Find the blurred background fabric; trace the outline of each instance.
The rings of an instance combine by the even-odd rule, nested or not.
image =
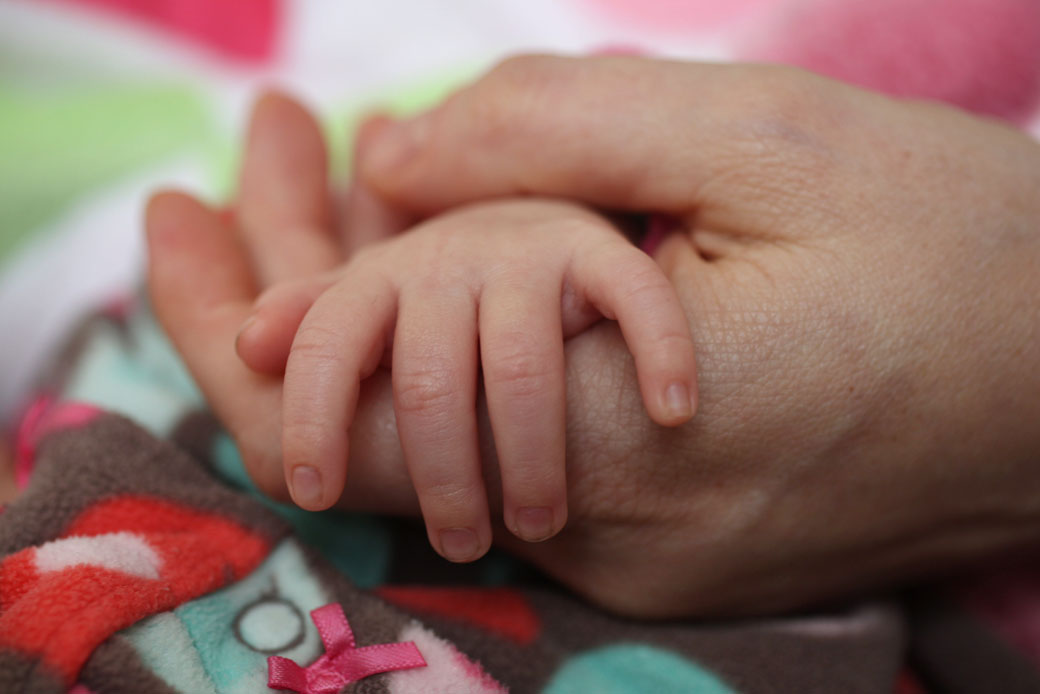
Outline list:
[[[0,421],[8,421],[22,403],[37,369],[84,311],[135,292],[142,274],[142,208],[149,190],[161,185],[182,186],[218,202],[232,195],[238,145],[250,101],[265,84],[286,88],[323,114],[340,169],[347,158],[351,131],[360,116],[379,107],[401,114],[423,108],[505,56],[520,52],[586,53],[613,47],[698,60],[750,59],[791,63],[899,96],[942,100],[1040,133],[1040,0],[513,0],[379,0],[0,0],[0,364]]]

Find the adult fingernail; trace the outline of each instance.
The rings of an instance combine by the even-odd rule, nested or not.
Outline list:
[[[322,480],[320,472],[316,468],[305,465],[300,465],[293,468],[291,479],[291,492],[294,502],[300,507],[313,510],[321,507],[323,494],[322,489]]]
[[[675,382],[668,386],[665,395],[665,405],[670,415],[676,419],[687,419],[692,417],[694,405],[691,396],[690,391],[686,384],[681,382]]]
[[[424,147],[429,138],[430,126],[430,114],[423,114],[407,120],[384,124],[376,132],[367,135],[362,154],[365,166],[377,173],[395,170],[412,158]]]
[[[446,558],[454,562],[463,562],[475,559],[479,556],[480,544],[476,534],[471,528],[452,528],[441,530],[439,536],[441,551]]]
[[[538,542],[549,538],[554,533],[554,511],[548,507],[522,507],[515,512],[515,534],[522,539],[529,542]]]

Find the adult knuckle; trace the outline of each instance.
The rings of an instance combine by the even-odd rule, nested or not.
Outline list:
[[[827,89],[828,81],[800,69],[783,66],[757,66],[748,68],[747,80],[756,88],[741,91],[731,106],[735,115],[731,121],[734,131],[732,141],[738,144],[736,161],[751,161],[767,178],[797,167],[799,178],[833,159],[832,133],[841,131],[841,123],[849,118],[841,109],[841,93],[835,88]]]
[[[525,55],[508,58],[492,69],[474,92],[471,106],[476,136],[487,144],[496,144],[510,141],[520,132],[538,131],[540,127],[539,114],[552,107],[567,89],[569,71],[562,69],[558,59],[545,56]]]
[[[778,118],[787,122],[800,122],[816,108],[816,84],[806,73],[797,69],[783,66],[774,66],[767,69],[761,95],[764,115]]]

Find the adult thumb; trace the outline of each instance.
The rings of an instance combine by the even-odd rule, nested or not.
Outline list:
[[[409,120],[385,123],[370,136],[358,165],[361,177],[388,199],[419,214],[429,214],[470,201],[508,195],[529,194],[566,197],[602,207],[640,211],[651,210],[681,215],[699,207],[747,205],[749,188],[760,191],[764,179],[775,191],[784,180],[788,151],[806,149],[799,118],[814,114],[822,99],[806,98],[822,90],[828,100],[836,95],[816,87],[827,80],[781,67],[688,63],[627,56],[566,57],[524,56],[508,59],[434,109]]]

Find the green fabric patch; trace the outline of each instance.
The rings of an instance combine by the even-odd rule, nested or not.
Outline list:
[[[179,680],[188,674],[197,681],[211,681],[220,694],[251,694],[267,690],[267,657],[272,651],[296,661],[310,663],[324,650],[320,638],[309,616],[311,611],[330,602],[331,596],[327,589],[312,572],[298,544],[290,539],[280,543],[259,567],[243,579],[216,592],[180,606],[173,611],[196,653],[189,657],[180,654],[178,662],[185,666],[192,665],[202,669],[179,674]],[[158,642],[135,638],[136,627],[125,632],[132,640],[143,660],[164,678],[171,669],[166,661],[172,654],[155,648]],[[170,645],[186,640],[180,636],[170,640]],[[181,682],[172,685],[180,689]]]
[[[487,67],[482,64],[473,64],[424,76],[421,80],[376,92],[361,98],[352,98],[333,110],[333,115],[324,121],[324,134],[329,145],[332,178],[336,181],[346,181],[349,177],[349,167],[353,154],[353,136],[361,121],[370,114],[383,113],[399,118],[410,116],[435,106],[460,87],[476,78]]]
[[[173,612],[163,612],[140,621],[122,632],[118,638],[126,639],[137,652],[143,663],[158,677],[176,691],[194,694],[219,694],[203,665],[198,651],[183,623]]]
[[[40,89],[0,82],[0,197],[0,260],[27,238],[36,229],[54,220],[74,201],[89,191],[172,154],[194,148],[200,152],[215,151],[210,113],[201,92],[186,86],[80,84],[74,89]]]
[[[210,195],[225,200],[235,188],[241,156],[239,139],[229,141],[216,130],[206,92],[189,85],[80,83],[69,89],[35,88],[0,80],[0,205],[0,263],[39,229],[54,221],[82,196],[176,153],[194,153],[204,158],[212,177]],[[473,65],[423,77],[415,82],[344,102],[324,121],[326,137],[330,145],[333,180],[344,180],[348,171],[354,130],[365,115],[379,110],[402,117],[435,105],[453,90],[477,75],[482,65]]]
[[[334,509],[320,512],[309,512],[291,504],[280,504],[261,494],[248,476],[233,440],[225,433],[221,433],[215,441],[213,455],[216,472],[231,485],[247,490],[256,498],[291,524],[301,540],[318,551],[340,571],[347,575],[360,588],[369,588],[384,583],[390,564],[392,540],[387,521],[376,516],[346,513]]]
[[[638,694],[652,691],[656,694],[736,694],[733,690],[707,670],[693,662],[669,651],[645,645],[624,644],[607,647],[580,654],[567,661],[544,690],[542,694],[585,694],[590,691],[599,694]]]
[[[96,317],[89,325],[90,335],[63,387],[62,396],[66,399],[91,403],[101,408],[124,415],[160,437],[168,436],[186,412],[203,408],[204,402],[189,373],[157,324],[147,306],[136,307],[125,327]]]

